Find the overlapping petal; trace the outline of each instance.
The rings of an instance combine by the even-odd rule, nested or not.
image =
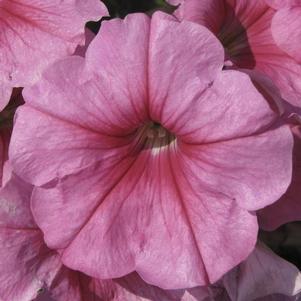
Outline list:
[[[76,49],[74,53],[74,55],[78,55],[84,57],[87,49],[90,44],[94,38],[95,36],[94,32],[93,32],[89,29],[86,26],[85,31],[85,44],[83,45],[79,45]]]
[[[299,0],[265,0],[265,2],[269,4],[272,7],[276,9],[286,8],[290,7],[299,6],[301,5],[301,1]]]
[[[292,181],[287,191],[277,202],[262,209],[257,212],[259,220],[260,227],[266,230],[273,230],[284,224],[292,221],[296,221],[301,219],[301,146],[300,131],[300,127],[296,126],[293,130],[295,133],[294,141],[293,162],[293,168]]]
[[[301,41],[301,2],[298,7],[283,9],[279,10],[275,15],[272,21],[271,28],[274,39],[278,46],[297,61],[301,63],[300,45]]]
[[[0,192],[1,197],[0,208],[0,238],[1,244],[0,259],[0,282],[1,280],[0,294],[1,300],[7,301],[14,300],[27,301],[35,298],[40,288],[44,286],[56,273],[59,264],[57,256],[47,248],[43,242],[42,233],[35,228],[35,225],[30,213],[29,200],[32,189],[30,185],[24,183],[14,175],[11,179]]]
[[[1,90],[0,94],[1,98],[1,111],[7,103],[9,99],[12,87],[22,87],[34,83],[39,77],[45,68],[59,58],[72,54],[78,44],[84,44],[84,26],[87,21],[92,20],[97,20],[107,13],[105,6],[100,1],[94,0],[85,1],[81,0],[48,1],[18,0],[1,0],[0,5],[0,20],[1,24],[0,37],[0,56],[1,60],[0,77]]]

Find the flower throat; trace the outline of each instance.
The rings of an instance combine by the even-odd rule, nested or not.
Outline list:
[[[162,150],[167,147],[171,145],[176,139],[176,136],[170,132],[164,127],[160,124],[161,123],[151,121],[147,123],[140,128],[138,136],[139,136],[139,141],[140,147],[141,145],[143,149],[152,149],[157,151],[158,150]]]

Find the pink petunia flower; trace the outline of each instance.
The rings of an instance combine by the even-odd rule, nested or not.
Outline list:
[[[293,139],[289,127],[278,124],[278,115],[274,113],[246,74],[231,70],[223,71],[224,53],[221,44],[206,28],[190,22],[177,22],[173,17],[157,12],[151,19],[141,14],[130,15],[124,20],[112,20],[103,24],[100,31],[88,48],[86,58],[70,57],[56,63],[45,72],[42,79],[34,86],[24,90],[26,102],[18,111],[10,148],[10,157],[16,173],[26,181],[38,186],[32,195],[32,208],[35,219],[45,235],[45,239],[49,247],[60,250],[63,263],[72,268],[84,272],[93,277],[105,279],[120,277],[135,270],[147,282],[166,289],[187,288],[216,282],[221,276],[247,257],[254,248],[257,235],[257,219],[253,212],[274,202],[285,192],[291,180],[291,172]]]
[[[0,21],[1,25],[0,34],[0,58],[1,62],[0,73],[0,110],[2,110],[8,102],[13,87],[22,87],[34,83],[39,77],[41,73],[46,67],[57,59],[73,53],[78,44],[84,44],[84,26],[87,21],[92,20],[97,20],[108,13],[105,7],[99,0],[23,0],[0,0]]]
[[[261,0],[257,1],[241,0],[207,0],[203,1],[195,0],[169,0],[173,4],[181,4],[175,13],[178,18],[192,21],[207,26],[220,40],[225,48],[226,58],[225,65],[232,68],[254,69],[270,77],[280,90],[282,96],[288,101],[296,106],[301,107],[301,63],[300,49],[301,37],[301,7],[300,1],[285,1]],[[294,5],[299,5],[299,7],[290,7]]]

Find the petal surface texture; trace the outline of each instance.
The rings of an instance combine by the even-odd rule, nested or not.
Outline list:
[[[99,0],[0,0],[0,57],[1,61],[0,76],[0,95],[1,99],[0,108],[1,110],[8,102],[12,87],[22,87],[34,83],[40,76],[42,71],[50,64],[60,58],[73,53],[77,45],[84,43],[84,26],[87,21],[98,20],[108,12],[105,7]]]
[[[49,247],[61,250],[63,262],[69,267],[103,279],[121,277],[135,270],[148,283],[167,289],[188,288],[215,282],[225,273],[247,257],[255,245],[257,232],[257,221],[253,211],[271,204],[285,192],[291,180],[291,159],[293,140],[289,127],[276,125],[277,117],[246,74],[235,71],[223,71],[223,48],[215,37],[205,27],[189,22],[178,22],[159,12],[151,19],[141,14],[130,15],[126,19],[104,22],[99,33],[91,43],[84,58],[76,57],[64,59],[48,69],[40,82],[24,91],[26,104],[18,110],[10,151],[10,157],[17,173],[36,186],[32,199],[32,208],[35,219],[43,231]],[[154,271],[153,266],[160,266],[160,270]],[[179,35],[187,38],[177,39]]]

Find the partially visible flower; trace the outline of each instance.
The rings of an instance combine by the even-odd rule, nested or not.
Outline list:
[[[84,27],[86,22],[90,20],[97,20],[108,13],[105,7],[99,0],[22,0],[0,0],[0,59],[1,63],[0,70],[0,111],[4,108],[9,100],[11,93],[13,87],[23,87],[33,83],[38,79],[42,71],[50,64],[60,58],[73,53],[78,44],[84,44]]]
[[[301,6],[292,8],[293,5],[300,5],[300,1],[267,1],[261,0],[257,1],[241,0],[170,0],[170,4],[181,4],[174,14],[180,19],[192,21],[207,26],[220,40],[224,46],[226,55],[225,62],[226,66],[232,68],[254,69],[270,77],[274,83],[278,86],[282,96],[288,101],[293,104],[301,107],[301,84],[300,80],[301,74],[300,46],[301,40]]]
[[[265,98],[260,94],[246,74],[236,71],[223,70],[224,54],[221,44],[205,27],[189,22],[176,22],[174,18],[157,12],[151,20],[143,14],[130,15],[124,20],[114,20],[103,23],[100,31],[87,50],[86,58],[70,57],[56,63],[44,73],[43,78],[34,86],[24,90],[26,104],[19,109],[13,133],[10,156],[16,172],[25,180],[37,186],[32,197],[32,210],[37,223],[44,233],[47,244],[52,248],[60,250],[64,264],[98,278],[115,278],[136,271],[149,283],[168,289],[192,287],[216,282],[224,274],[247,257],[253,249],[256,242],[258,225],[254,211],[273,203],[286,191],[291,179],[291,158],[293,142],[289,127],[278,124],[278,115],[271,110]]]
[[[255,85],[266,98],[275,111],[283,119],[291,113],[300,113],[300,109],[289,104],[280,97],[282,96],[295,105],[301,107],[301,65],[300,54],[301,32],[301,1],[250,1],[240,0],[236,1],[228,0],[199,1],[195,0],[171,1],[172,4],[181,4],[175,14],[180,19],[186,19],[206,26],[213,31],[223,44],[226,52],[226,64],[228,68],[236,68],[250,75]],[[272,230],[284,223],[300,219],[301,215],[301,173],[300,168],[301,164],[300,139],[296,135],[297,127],[295,127],[294,166],[291,185],[281,199],[258,212],[259,221],[262,228]],[[284,121],[290,124],[289,120]]]

